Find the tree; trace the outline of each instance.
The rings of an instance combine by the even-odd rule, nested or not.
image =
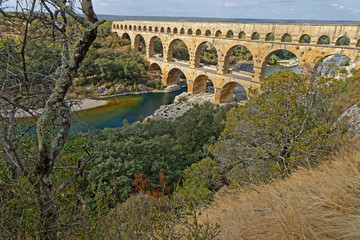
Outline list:
[[[82,0],[80,8],[84,17],[76,12],[76,2],[71,1],[47,0],[36,1],[29,0],[16,2],[16,12],[5,12],[4,5],[0,6],[1,12],[6,20],[12,27],[17,38],[15,41],[8,41],[3,35],[0,41],[1,49],[1,58],[6,60],[2,63],[7,71],[1,75],[0,108],[1,123],[0,136],[1,147],[6,157],[6,164],[10,164],[14,172],[13,176],[22,176],[31,184],[36,196],[35,203],[38,209],[39,219],[37,234],[41,239],[57,239],[59,214],[60,207],[58,201],[59,193],[80,175],[92,157],[87,147],[84,155],[78,159],[79,165],[67,179],[58,184],[54,167],[59,167],[61,152],[67,140],[71,124],[71,107],[63,100],[69,88],[73,83],[73,78],[76,74],[79,66],[97,35],[97,28],[104,21],[99,21],[93,10],[92,0]],[[30,127],[20,128],[17,117],[25,114],[33,118]],[[36,124],[36,135],[30,135],[28,130]],[[39,117],[35,117],[34,109],[43,108]],[[30,139],[31,144],[25,144]]]
[[[230,178],[237,177],[240,173],[244,176],[249,175],[245,180],[253,181],[255,177],[270,177],[276,175],[286,176],[299,166],[308,166],[314,164],[319,156],[333,147],[335,131],[334,124],[336,117],[332,114],[338,89],[338,82],[332,78],[319,77],[313,78],[296,74],[289,70],[284,70],[268,76],[261,86],[262,94],[256,92],[244,106],[232,109],[228,114],[225,128],[218,142],[211,147],[211,151]]]

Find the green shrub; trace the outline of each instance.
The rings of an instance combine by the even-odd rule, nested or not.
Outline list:
[[[343,74],[347,74],[348,72],[346,68],[344,67],[343,67],[339,69],[339,73]]]
[[[345,60],[340,63],[340,66],[349,66],[350,63],[348,59]]]

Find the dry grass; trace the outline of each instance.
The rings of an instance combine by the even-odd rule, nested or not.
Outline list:
[[[230,196],[218,196],[211,208],[203,212],[200,220],[204,223],[207,219],[212,223],[218,223],[221,227],[221,239],[342,239],[360,239],[360,142],[342,150],[318,168],[311,170],[302,169],[298,171],[290,178],[278,181],[274,184],[258,186],[252,190],[246,189],[241,189]]]

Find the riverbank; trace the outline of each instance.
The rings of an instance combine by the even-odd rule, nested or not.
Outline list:
[[[154,119],[159,119],[172,120],[183,115],[188,111],[198,104],[204,104],[209,102],[214,104],[214,94],[208,92],[196,94],[190,94],[185,92],[175,97],[174,103],[167,105],[163,105],[158,108],[152,115],[148,116],[145,120]],[[232,104],[236,104],[241,105],[245,104],[245,100],[238,101],[234,100],[232,102],[220,104],[221,105]]]
[[[296,58],[291,58],[293,59],[283,60],[279,60],[277,61],[277,65],[279,65],[285,67],[293,67],[299,65],[299,60]]]
[[[108,104],[108,101],[95,99],[91,99],[85,98],[87,99],[75,100],[68,100],[67,102],[71,107],[72,111],[75,112],[87,110],[103,106]],[[20,109],[15,113],[15,118],[23,118],[42,115],[43,109],[41,109],[29,110],[28,112],[21,109]]]

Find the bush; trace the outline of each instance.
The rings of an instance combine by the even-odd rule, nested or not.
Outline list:
[[[340,63],[340,66],[349,66],[350,64],[349,60],[347,59],[343,61]]]
[[[344,67],[343,67],[339,69],[339,73],[343,74],[347,74],[348,72],[346,68]]]
[[[246,179],[251,179],[255,176],[261,175],[266,176],[285,176],[291,173],[300,166],[315,165],[319,156],[333,148],[336,142],[334,137],[336,134],[334,126],[337,116],[332,115],[340,83],[333,79],[327,78],[310,79],[305,76],[296,74],[289,70],[283,70],[268,76],[261,86],[262,94],[255,92],[246,105],[230,111],[227,115],[226,127],[219,140],[210,149],[218,162],[229,178],[234,171],[244,170],[250,176]]]
[[[278,58],[274,53],[270,58],[268,63],[269,65],[273,65],[277,64]]]

